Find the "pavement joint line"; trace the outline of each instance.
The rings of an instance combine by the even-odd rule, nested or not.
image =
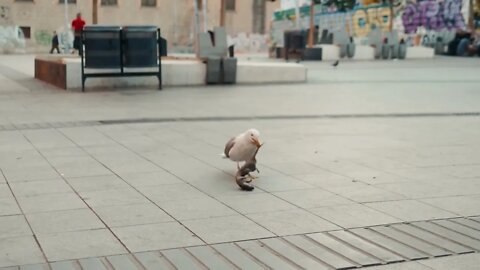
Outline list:
[[[376,256],[371,253],[360,248],[359,248],[351,243],[349,243],[349,242],[339,238],[329,232],[326,232],[325,235],[337,241],[338,242],[343,244],[357,251],[358,251],[368,257],[376,259],[378,261],[376,264],[366,265],[367,266],[379,265],[384,263],[382,259]]]
[[[356,246],[344,239],[339,240],[328,232],[308,233],[293,235],[303,237],[314,247],[318,247],[323,249],[331,255],[340,256],[341,259],[357,265],[357,268],[367,268],[373,265],[385,265],[402,263],[397,260],[393,260],[388,262],[383,260],[371,253]],[[260,266],[270,268],[272,267],[268,264],[273,260],[277,263],[285,263],[295,268],[302,269],[300,265],[290,259],[288,254],[283,254],[275,248],[271,247],[261,239],[251,239],[224,243],[231,243],[235,249],[241,252]],[[313,240],[309,235],[322,234],[340,243],[351,247],[370,259],[374,259],[378,262],[374,264],[364,265],[359,264],[354,258],[350,258],[347,254],[339,254],[338,251],[332,250],[317,240]],[[352,232],[352,228],[339,231],[347,232],[360,241],[368,243],[383,251],[392,253],[403,258],[402,262],[415,261],[419,261],[450,256],[457,256],[461,255],[442,247],[448,254],[441,256],[433,256],[431,255],[419,258],[402,255],[396,249],[396,245],[382,245],[378,239],[373,241]],[[312,259],[320,264],[331,267],[330,263],[326,263],[322,256],[324,255],[313,254],[298,247],[286,239],[291,236],[284,236],[270,237],[265,239],[277,239],[289,247],[300,251],[301,256]],[[214,243],[205,245],[197,245],[196,248],[205,248],[212,251],[210,255],[228,262],[231,266],[231,269],[236,269],[240,266],[229,260],[227,256],[223,254],[221,249],[216,249],[215,246],[221,243]],[[180,247],[148,252],[163,254],[162,252],[168,250],[185,252],[195,261],[202,265],[208,265],[204,262],[186,247]],[[145,253],[143,252],[116,255],[128,259],[135,263],[137,269],[151,269],[145,267],[135,254]],[[418,228],[420,227],[414,225],[419,222],[404,222],[391,224],[364,227],[361,229],[368,229],[381,227],[386,228],[392,228],[391,225],[398,224]],[[400,240],[395,238],[387,237],[389,241],[403,246],[401,249],[407,248],[413,251],[419,250],[404,243]],[[457,243],[455,240],[439,235],[435,231],[431,231],[427,228],[420,228],[428,234],[435,235],[448,242]],[[256,250],[264,252],[262,256],[256,256],[254,252],[245,248],[244,245],[254,245]],[[113,270],[117,269],[109,261],[109,256],[93,257],[93,258],[108,262]],[[77,259],[61,261],[59,262],[81,265],[80,260],[88,258],[81,258]],[[417,240],[433,246],[441,247],[434,243],[418,238]],[[466,246],[470,251],[461,254],[478,253],[478,250]],[[459,233],[458,231],[445,227],[445,229],[454,233]],[[480,240],[472,238],[472,241],[477,241],[480,245]],[[175,267],[175,262],[168,261]],[[9,268],[0,268],[0,270],[5,270]],[[447,221],[451,219],[447,218],[442,220]],[[472,230],[480,232],[477,228]],[[85,267],[84,270],[92,270]],[[59,263],[51,261],[48,263]],[[463,217],[462,219],[470,219]]]
[[[262,247],[266,248],[269,251],[274,254],[278,254],[280,256],[289,263],[299,268],[303,268],[302,267],[292,260],[287,257],[287,256],[282,254],[274,248],[269,245],[266,243],[260,240],[257,240],[257,244],[258,244]],[[318,260],[316,260],[327,266],[331,266],[322,261]],[[291,244],[292,247],[297,248],[297,250],[299,250],[304,251],[293,245]],[[315,257],[310,254],[306,253],[308,254],[308,257]],[[282,240],[281,237],[280,240]]]
[[[21,214],[25,220],[25,221],[28,226],[28,227],[32,233],[32,237],[39,248],[42,255],[45,260],[48,261],[48,259],[42,246],[41,246],[39,241],[37,235],[35,235],[34,231],[29,221],[26,217],[25,213],[20,204],[17,197],[13,191],[10,183],[7,180],[6,184],[12,195],[19,210],[20,210]],[[0,175],[1,175],[6,179],[4,171],[0,168]]]
[[[243,254],[250,258],[259,265],[264,267],[265,268],[272,269],[264,262],[260,260],[254,256],[245,249],[238,245],[238,242],[234,242],[233,245],[234,246],[242,252],[242,254]],[[221,251],[216,250],[219,252]]]
[[[273,115],[217,117],[216,116],[208,117],[187,117],[143,118],[114,119],[106,120],[73,121],[49,123],[24,123],[0,124],[0,131],[29,130],[76,127],[130,124],[165,123],[208,122],[237,121],[287,120],[344,119],[366,119],[389,118],[401,118],[450,117],[480,117],[480,112],[428,112],[424,113],[421,112],[417,113],[387,113],[357,114],[340,114],[296,115]]]
[[[408,236],[416,239],[420,241],[424,242],[433,246],[435,246],[451,253],[450,255],[443,255],[445,256],[449,256],[453,254],[455,254],[455,252],[430,241],[428,241],[426,240],[409,233],[404,231],[400,230],[397,228],[391,226],[388,228],[390,228],[402,234],[404,234]]]
[[[206,243],[206,241],[196,234],[190,229],[181,221],[176,218],[163,209],[158,203],[149,198],[145,195],[137,188],[127,181],[117,173],[110,168],[96,157],[94,156],[84,149],[84,147],[80,145],[67,136],[63,132],[59,132],[64,136],[83,151],[91,158],[99,163],[129,186],[139,194],[154,205],[156,206],[164,212],[170,217],[177,222],[184,228],[188,231],[193,235],[194,235],[204,243]],[[132,152],[139,157],[148,161],[159,168],[164,170],[166,170],[155,163],[145,158],[137,153],[116,140],[107,134],[101,132],[101,133],[114,141],[123,147]],[[98,214],[85,202],[85,203],[95,214],[122,245],[129,251],[127,247],[121,240]],[[78,193],[77,195],[84,201],[84,200]],[[181,180],[186,183],[183,179],[179,178]]]
[[[183,179],[179,176],[165,168],[157,164],[153,161],[137,152],[121,142],[118,141],[114,138],[102,131],[97,129],[98,131],[126,149],[130,151],[139,157],[151,163],[155,166],[165,171],[179,179],[181,181],[193,188],[201,192],[210,198],[216,201],[235,212],[241,216],[247,219],[266,230],[274,235],[277,235],[265,226],[257,222],[245,214],[241,212],[224,202],[219,200],[210,194],[207,193],[191,183]],[[183,226],[187,230],[198,237],[202,242],[206,243],[206,241],[196,234],[185,225],[184,222],[179,220],[172,215],[171,215],[166,211],[156,202],[150,199],[141,192],[136,188],[126,181],[119,175],[110,169],[96,158],[87,153],[92,157],[103,165],[114,174],[121,179],[135,190],[144,196],[148,200],[158,207],[172,218]],[[195,159],[207,165],[211,165],[204,161],[199,159],[196,157],[180,149],[174,147],[170,145],[165,146],[190,156]],[[154,138],[147,136],[160,143],[164,144],[165,143]],[[78,145],[80,148],[86,152],[83,147]],[[77,145],[76,143],[72,141],[74,143]],[[261,190],[263,189],[257,188]]]
[[[444,236],[437,232],[431,231],[418,225],[418,223],[426,223],[431,224],[438,227],[442,228],[444,227],[429,222],[430,220],[428,221],[417,221],[410,223],[410,225],[418,229],[428,232],[437,236],[445,239],[449,241],[453,242],[466,248],[471,250],[472,252],[476,252],[480,251],[475,249],[475,248],[468,245],[450,237]],[[445,228],[445,230],[455,232],[453,233],[461,234],[456,231],[449,229]],[[472,238],[472,240],[477,241],[479,240],[477,240]],[[444,219],[447,220],[449,219]]]
[[[432,255],[425,252],[420,249],[419,249],[414,246],[394,238],[384,233],[380,232],[376,230],[372,230],[371,228],[376,228],[374,227],[364,228],[375,234],[380,235],[385,238],[392,240],[401,244],[402,245],[406,246],[411,249],[415,250],[420,253],[422,253],[428,256],[429,257],[433,257]]]
[[[359,267],[359,265],[358,263],[330,248],[317,241],[305,234],[306,235],[302,235],[303,238],[317,246],[322,248],[323,249],[340,257],[347,261],[356,265]],[[314,257],[313,255],[304,250],[292,243],[289,243],[292,245],[297,247],[298,249],[303,251],[303,252],[307,253],[311,256]],[[333,267],[327,263],[322,261],[322,262],[331,267]],[[328,238],[329,235],[325,233],[325,234]],[[284,239],[284,240],[288,242],[288,241]],[[317,260],[319,259],[317,258],[316,258]]]
[[[377,84],[392,83],[399,84],[397,83],[406,84],[415,84],[419,83],[438,84],[443,84],[448,83],[455,84],[462,83],[467,84],[472,83],[476,83],[480,82],[480,80],[434,80],[436,81],[430,80],[412,80],[408,81],[402,80],[342,80],[323,80],[319,81],[314,79],[312,79],[307,82],[309,84],[355,84]]]
[[[119,242],[125,249],[127,251],[130,253],[129,249],[120,239],[113,231],[111,227],[108,226],[108,225],[100,216],[84,199],[79,193],[72,185],[65,177],[45,156],[30,140],[25,134],[22,134],[24,137],[40,155],[51,167],[60,177],[73,191],[78,197],[92,213],[97,216],[98,219],[103,223],[105,227]],[[35,236],[36,240],[45,257],[47,257],[46,256],[40,244],[36,238]],[[66,139],[70,140],[70,138],[69,138],[64,134],[60,132]],[[33,228],[32,231],[33,233]]]

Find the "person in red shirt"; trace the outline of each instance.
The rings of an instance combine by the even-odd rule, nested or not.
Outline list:
[[[81,31],[85,25],[86,24],[84,20],[82,19],[81,14],[82,13],[77,13],[77,14],[76,18],[72,21],[72,28],[74,31],[74,41],[73,46],[74,48],[73,53],[75,53],[75,49],[76,50],[80,51],[81,47],[81,39],[80,41],[81,35]]]

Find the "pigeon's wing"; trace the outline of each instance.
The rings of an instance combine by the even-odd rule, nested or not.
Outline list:
[[[229,153],[231,149],[232,149],[235,144],[235,137],[234,137],[230,139],[226,144],[224,151],[225,156],[228,158],[229,158]]]

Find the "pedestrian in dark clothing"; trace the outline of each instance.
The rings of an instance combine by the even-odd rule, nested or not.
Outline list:
[[[56,32],[55,30],[54,33],[52,40],[52,46],[50,52],[51,55],[53,53],[55,49],[57,50],[58,54],[60,54],[59,45],[59,41],[58,36]]]

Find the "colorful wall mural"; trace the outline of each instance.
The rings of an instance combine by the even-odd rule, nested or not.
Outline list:
[[[468,0],[393,0],[393,17],[387,1],[369,0],[355,0],[354,8],[340,12],[333,0],[326,0],[315,6],[315,23],[321,29],[327,29],[331,31],[338,31],[344,29],[349,35],[354,37],[356,43],[363,43],[364,38],[374,29],[379,29],[383,32],[389,31],[390,26],[399,33],[399,37],[404,39],[411,46],[427,44],[422,43],[424,35],[431,39],[437,33],[453,32],[467,29]],[[295,29],[295,10],[291,8],[276,12],[273,16],[271,38],[275,44],[283,44],[283,31]],[[304,30],[309,28],[310,7],[305,5],[300,8],[300,25]]]
[[[442,1],[428,0],[412,3],[408,3],[405,7],[401,15],[402,21],[404,27],[405,33],[413,33],[417,32],[418,28],[422,27],[428,30],[440,31],[443,30],[449,30],[466,29],[466,22],[461,11],[462,7],[462,0],[446,0]]]

